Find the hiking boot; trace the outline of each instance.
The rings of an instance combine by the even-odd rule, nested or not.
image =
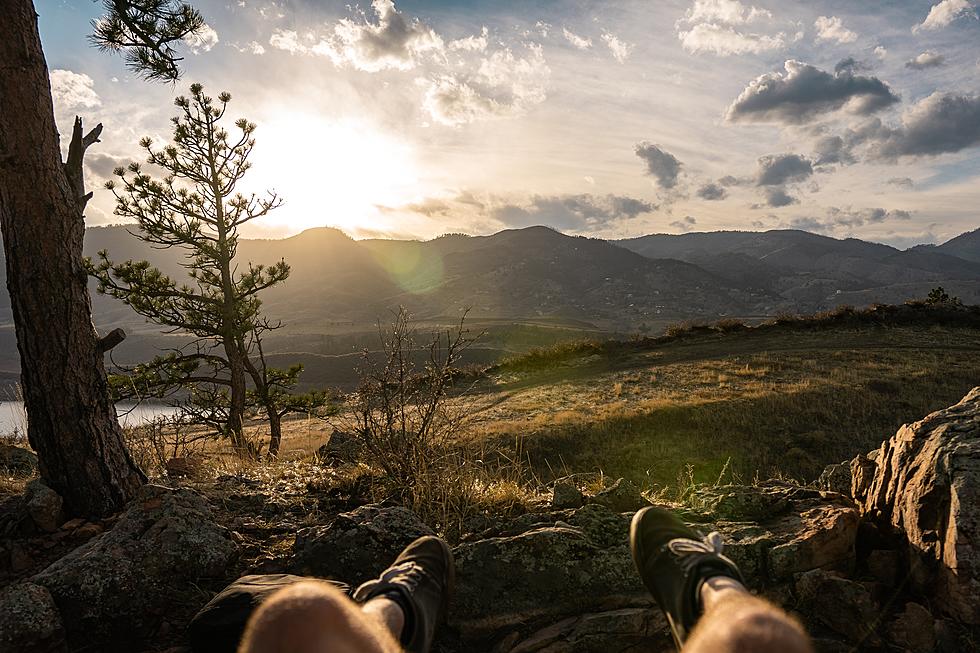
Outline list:
[[[723,545],[720,533],[714,532],[704,536],[684,524],[677,516],[662,508],[651,506],[636,512],[631,524],[630,539],[632,555],[641,579],[667,617],[677,648],[680,649],[702,612],[700,593],[704,581],[714,576],[727,576],[745,584],[736,564],[722,554]]]
[[[408,653],[426,653],[430,650],[436,626],[445,620],[451,595],[453,591],[455,574],[453,556],[446,542],[436,537],[426,536],[416,540],[405,548],[392,565],[385,570],[378,579],[368,581],[358,587],[353,596],[355,602],[362,603],[382,595],[396,602],[403,610],[405,619],[400,642]]]

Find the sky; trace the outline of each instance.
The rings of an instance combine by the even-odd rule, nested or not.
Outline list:
[[[980,21],[975,0],[857,2],[837,0],[744,3],[737,0],[656,1],[378,0],[361,5],[312,0],[196,0],[208,27],[181,47],[183,76],[177,85],[145,82],[126,68],[120,56],[96,51],[86,39],[102,5],[91,0],[36,0],[60,132],[69,135],[73,116],[105,124],[102,141],[86,154],[87,180],[96,193],[86,212],[89,225],[118,223],[112,195],[99,187],[117,165],[142,159],[139,138],[168,141],[174,98],[199,81],[209,93],[231,92],[229,121],[243,116],[258,125],[252,168],[240,189],[248,193],[275,189],[284,205],[242,230],[247,237],[283,237],[318,226],[336,226],[354,237],[430,238],[447,233],[485,234],[542,223],[567,233],[606,238],[699,231],[797,228],[838,237],[856,237],[901,247],[940,242],[980,226]]]

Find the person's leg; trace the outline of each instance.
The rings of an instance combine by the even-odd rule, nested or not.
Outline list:
[[[741,574],[734,562],[722,555],[723,543],[718,532],[704,537],[686,525],[676,516],[662,508],[650,507],[637,512],[631,524],[630,541],[634,560],[641,578],[666,616],[677,646],[686,653],[811,653],[811,644],[798,623],[781,610],[748,592],[743,583]]]
[[[339,653],[398,653],[402,650],[399,644],[404,618],[402,610],[396,603],[386,598],[373,599],[359,606],[331,584],[317,581],[305,581],[288,586],[269,597],[250,619],[239,648],[239,653],[323,653],[329,651]]]
[[[444,541],[435,537],[422,537],[405,548],[395,561],[379,578],[362,584],[350,599],[330,584],[317,581],[300,582],[275,593],[251,616],[239,647],[239,653],[396,653],[404,650],[410,653],[427,653],[431,646],[437,624],[445,618],[454,582],[454,565],[451,551]]]
[[[701,586],[700,596],[703,613],[683,647],[684,653],[812,653],[812,646],[802,627],[796,620],[769,602],[754,596],[737,580],[721,576],[708,578]]]

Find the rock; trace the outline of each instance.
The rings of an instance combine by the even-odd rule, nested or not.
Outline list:
[[[855,501],[862,502],[867,495],[877,469],[877,465],[875,461],[878,455],[878,450],[865,455],[860,454],[850,461],[851,481],[851,488],[848,496],[852,497]]]
[[[237,579],[212,598],[193,618],[188,627],[188,638],[194,653],[235,653],[249,617],[256,608],[269,596],[280,589],[310,578],[284,574],[273,574],[269,575],[248,575]],[[344,585],[339,588],[346,592],[350,589]]]
[[[571,480],[563,479],[556,482],[553,490],[552,507],[556,509],[574,509],[582,507],[584,500],[584,496],[577,486]]]
[[[541,626],[580,614],[637,607],[651,608],[652,601],[636,574],[627,542],[629,518],[601,505],[588,505],[570,515],[567,521],[547,526],[537,525],[522,533],[460,544],[454,550],[457,570],[456,595],[450,610],[450,626],[469,642],[490,637],[494,634],[535,625]],[[490,646],[475,646],[481,650]]]
[[[65,520],[63,512],[63,499],[59,494],[36,478],[27,484],[24,497],[26,509],[32,520],[39,530],[46,532],[55,532]]]
[[[368,505],[338,515],[330,525],[303,529],[297,533],[291,567],[295,573],[337,579],[355,586],[376,576],[388,566],[407,545],[419,537],[434,534],[410,509],[401,506],[387,507]]]
[[[10,586],[0,590],[0,653],[59,653],[68,650],[60,614],[48,590],[41,586],[29,582]]]
[[[887,639],[901,650],[911,653],[933,653],[936,647],[936,627],[934,618],[926,608],[917,603],[910,602],[905,605],[904,610],[896,616],[887,629]]]
[[[202,579],[223,577],[238,551],[224,528],[216,524],[205,499],[191,490],[148,485],[141,489],[136,499],[128,504],[113,528],[83,544],[36,575],[31,581],[48,589],[62,614],[69,641],[73,648],[89,647],[95,650],[133,650],[137,642],[152,634],[163,620],[190,609],[199,595],[193,586]]]
[[[845,462],[826,466],[817,481],[817,484],[822,490],[834,492],[850,497],[852,476],[850,466],[850,460]]]
[[[182,478],[196,479],[201,477],[205,469],[205,462],[201,457],[192,455],[171,457],[164,465],[167,474],[172,478]]]
[[[855,558],[854,546],[858,528],[859,518],[856,510],[850,507],[831,504],[825,504],[806,509],[799,514],[782,520],[778,528],[788,539],[774,545],[768,554],[768,568],[771,579],[789,579],[794,573],[818,569],[830,569],[849,571],[853,566]]]
[[[863,585],[827,571],[817,569],[801,574],[796,583],[796,590],[801,610],[809,619],[830,630],[846,637],[852,642],[863,642],[869,646],[877,646],[878,638],[871,629],[876,622],[879,614],[879,606],[868,589]]]
[[[606,507],[616,512],[634,512],[650,504],[642,495],[639,488],[629,480],[619,478],[611,486],[599,492],[589,499],[587,503],[595,503]]]
[[[37,468],[38,462],[37,455],[31,450],[18,446],[0,443],[0,469],[4,469],[10,472],[20,474],[29,474],[34,472]]]
[[[900,561],[899,551],[891,550],[873,550],[868,556],[866,563],[868,571],[875,580],[888,587],[894,586],[899,579]]]
[[[631,608],[566,618],[537,632],[512,647],[504,649],[510,653],[570,653],[622,651],[668,651],[674,649],[666,619],[660,611],[641,608]]]
[[[317,449],[316,456],[320,461],[332,463],[352,463],[359,461],[362,451],[362,443],[349,433],[334,429],[326,443]]]
[[[755,521],[769,519],[787,513],[790,509],[792,500],[797,499],[820,497],[818,492],[806,490],[798,486],[778,483],[768,485],[757,486],[735,485],[728,485],[713,487],[701,487],[695,490],[691,499],[692,503],[703,506],[704,511],[717,519],[730,520]]]
[[[932,596],[937,607],[957,620],[970,624],[980,624],[980,546],[980,387],[973,390],[958,404],[930,415],[918,422],[904,426],[880,448],[874,475],[862,503],[863,511],[903,532],[908,541],[908,552],[913,561],[912,585],[914,590]]]

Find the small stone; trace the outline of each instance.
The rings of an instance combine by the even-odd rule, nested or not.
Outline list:
[[[62,498],[59,494],[39,480],[36,479],[27,484],[24,500],[27,511],[36,526],[44,532],[55,532],[64,521],[62,508],[63,504]]]
[[[573,509],[580,508],[584,502],[583,494],[573,482],[567,479],[563,479],[556,482],[553,490],[552,507],[556,509]]]
[[[616,512],[634,512],[650,504],[642,495],[638,487],[627,479],[619,478],[609,487],[594,495],[588,502],[605,506]]]
[[[871,647],[879,645],[879,638],[872,630],[879,614],[879,607],[868,588],[861,584],[823,570],[817,569],[800,574],[796,584],[796,591],[799,598],[801,611],[827,628],[854,641],[862,641]]]
[[[819,476],[817,483],[822,490],[834,492],[850,497],[851,493],[851,472],[849,460],[841,463],[828,465]]]
[[[62,530],[71,531],[81,526],[87,522],[84,518],[74,518],[62,524],[61,528]]]

